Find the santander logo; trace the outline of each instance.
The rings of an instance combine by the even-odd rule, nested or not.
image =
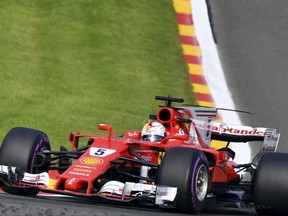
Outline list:
[[[255,128],[247,126],[243,126],[231,125],[220,123],[215,123],[214,121],[214,123],[211,127],[212,132],[221,134],[222,133],[226,134],[245,135],[249,135],[264,136],[272,133],[273,132],[271,129],[267,128],[259,128],[257,127]]]

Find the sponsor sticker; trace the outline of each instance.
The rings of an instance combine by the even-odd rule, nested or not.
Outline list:
[[[86,173],[90,173],[93,171],[91,170],[80,168],[74,168],[73,171],[78,172]]]
[[[85,157],[80,159],[81,164],[86,165],[95,166],[99,164],[102,164],[103,162],[103,160],[99,158],[95,157]]]
[[[88,176],[91,174],[81,173],[83,172],[78,172],[70,171],[69,174],[71,175],[84,176]],[[68,184],[69,184],[69,183],[68,182]]]
[[[87,169],[90,169],[91,171],[91,169],[95,170],[97,168],[92,166],[80,165],[76,164],[75,167]]]

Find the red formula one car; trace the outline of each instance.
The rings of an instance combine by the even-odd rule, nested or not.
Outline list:
[[[156,96],[157,100],[165,101],[165,105],[159,107],[157,114],[149,115],[149,121],[144,127],[142,131],[134,130],[127,130],[123,136],[117,136],[111,125],[99,124],[98,129],[108,131],[106,136],[75,133],[70,133],[69,137],[73,150],[67,150],[64,146],[58,151],[52,151],[48,137],[44,132],[34,129],[18,127],[11,129],[3,141],[0,152],[0,186],[5,192],[19,194],[35,195],[39,192],[63,194],[90,198],[100,202],[130,205],[142,205],[159,207],[165,209],[171,208],[181,212],[197,213],[207,206],[210,199],[221,201],[225,200],[225,194],[241,194],[240,202],[253,205],[258,213],[270,214],[287,213],[286,199],[288,195],[287,179],[288,171],[285,164],[288,164],[288,155],[284,153],[275,153],[280,136],[274,129],[232,125],[216,122],[217,108],[182,106],[174,106],[175,103],[183,103],[183,99],[170,97]],[[230,142],[251,142],[258,141],[263,143],[261,150],[250,164],[236,164],[233,160],[236,153],[228,147]],[[219,149],[211,148],[212,139],[227,142],[226,147]],[[252,177],[244,181],[241,174],[246,172]],[[85,145],[80,145],[85,139]]]

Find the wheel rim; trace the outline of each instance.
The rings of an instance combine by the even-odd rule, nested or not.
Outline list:
[[[42,151],[46,150],[50,150],[49,140],[47,138],[40,140],[40,141],[37,145],[34,152],[30,166],[30,173],[38,173],[43,172],[48,170],[45,169],[48,169],[49,165],[46,168],[47,164],[45,167],[44,163],[48,161],[46,160],[50,160],[50,155],[47,159],[46,156],[47,155],[42,154]]]
[[[202,164],[199,168],[197,172],[195,184],[196,191],[196,195],[199,201],[203,201],[205,198],[207,193],[208,185],[208,171],[205,165]]]

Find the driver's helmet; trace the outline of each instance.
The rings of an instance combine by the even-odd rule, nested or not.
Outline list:
[[[147,123],[146,123],[143,128],[141,134],[141,140],[146,141],[156,142],[160,142],[161,140],[165,138],[166,134],[166,130],[164,126],[160,123],[156,121],[152,121]]]

